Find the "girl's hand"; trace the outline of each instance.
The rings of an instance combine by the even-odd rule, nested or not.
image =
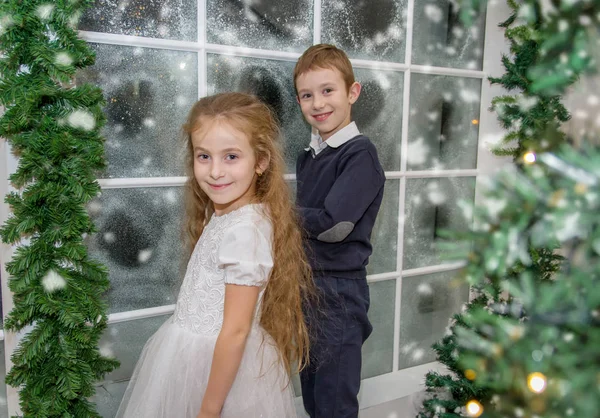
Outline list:
[[[220,413],[212,413],[205,411],[201,409],[200,413],[197,416],[197,418],[220,418]]]
[[[196,418],[220,418],[221,413],[214,410],[211,411],[210,408],[206,408],[203,404],[199,413]]]

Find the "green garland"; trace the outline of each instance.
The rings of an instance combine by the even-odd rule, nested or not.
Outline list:
[[[26,331],[12,357],[13,365],[6,378],[8,384],[19,389],[21,410],[25,417],[100,417],[89,399],[95,392],[95,382],[118,366],[118,361],[100,355],[97,344],[107,324],[107,306],[100,296],[109,288],[106,267],[88,258],[84,237],[96,231],[86,211],[86,204],[101,192],[94,173],[104,167],[103,144],[100,131],[105,121],[102,111],[103,101],[101,89],[90,85],[76,86],[73,80],[77,70],[93,64],[95,56],[84,41],[78,38],[76,28],[79,16],[93,1],[61,0],[51,2],[34,0],[9,0],[0,4],[0,103],[7,109],[0,120],[0,135],[8,140],[19,159],[18,169],[9,179],[17,190],[6,197],[13,214],[0,230],[3,242],[17,246],[12,259],[6,266],[10,277],[9,286],[13,294],[14,307],[5,321],[6,329],[13,332]]]

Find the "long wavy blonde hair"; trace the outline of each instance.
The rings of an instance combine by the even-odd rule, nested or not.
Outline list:
[[[185,186],[186,218],[185,229],[191,253],[214,211],[213,204],[194,178],[192,133],[201,128],[201,122],[212,123],[216,119],[223,121],[249,138],[257,162],[269,160],[268,168],[256,180],[254,202],[263,204],[273,226],[272,244],[274,265],[263,295],[260,314],[260,324],[274,340],[278,349],[280,360],[290,375],[294,366],[300,371],[309,361],[309,337],[302,310],[303,304],[310,296],[315,294],[310,268],[303,248],[302,237],[296,212],[293,206],[289,188],[284,179],[285,167],[280,139],[280,130],[270,109],[256,97],[241,93],[224,93],[203,98],[194,105],[183,128],[187,147],[187,159],[186,163],[188,179]]]

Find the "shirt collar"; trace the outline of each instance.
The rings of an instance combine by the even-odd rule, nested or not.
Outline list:
[[[327,140],[323,141],[317,130],[313,128],[311,134],[311,140],[308,148],[304,148],[307,152],[312,148],[317,152],[328,146],[333,148],[337,148],[360,134],[355,122],[352,122],[338,131]]]

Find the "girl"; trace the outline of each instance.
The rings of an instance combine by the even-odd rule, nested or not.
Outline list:
[[[296,417],[289,377],[294,363],[303,368],[308,359],[308,337],[302,312],[302,303],[313,287],[288,189],[283,177],[284,167],[277,124],[268,107],[252,96],[239,93],[225,93],[201,99],[194,105],[184,126],[188,152],[188,180],[186,184],[187,231],[192,251],[174,314],[145,345],[116,417],[135,418],[246,418],[257,417],[280,418]]]

